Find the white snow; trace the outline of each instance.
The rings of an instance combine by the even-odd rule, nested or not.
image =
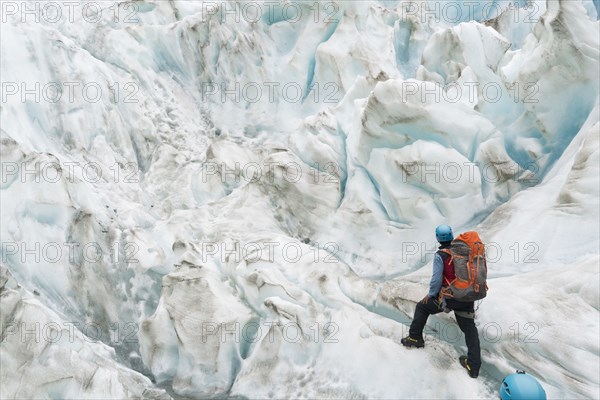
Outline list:
[[[75,5],[72,21],[66,3],[57,2],[64,15],[57,21],[20,14],[25,3],[2,2],[1,63],[1,293],[0,391],[5,398],[146,398],[239,396],[249,398],[494,398],[503,376],[522,368],[540,380],[550,398],[600,398],[600,287],[599,30],[597,1],[481,1],[471,8],[466,2],[419,1],[243,2],[174,1],[94,2],[85,0]],[[433,230],[437,224],[450,223],[456,232],[477,229],[488,246],[490,292],[477,311],[484,363],[478,380],[470,379],[456,361],[467,350],[453,318],[443,313],[428,320],[425,350],[406,350],[399,341],[407,332],[416,302],[426,294],[436,245]],[[263,14],[249,19],[252,6]]]

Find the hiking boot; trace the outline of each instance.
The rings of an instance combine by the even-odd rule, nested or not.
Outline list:
[[[410,347],[423,348],[424,346],[424,340],[422,339],[416,339],[409,336],[401,339],[401,343],[406,347]]]
[[[459,359],[460,365],[467,370],[468,373],[471,378],[477,378],[478,376],[478,371],[475,371],[470,365],[466,356],[460,356]]]

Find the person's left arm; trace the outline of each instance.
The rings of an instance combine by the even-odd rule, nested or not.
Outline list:
[[[443,272],[443,261],[441,256],[437,252],[434,258],[433,269],[433,273],[430,282],[430,287],[428,295],[421,301],[426,304],[430,298],[436,298],[440,291],[442,286]]]

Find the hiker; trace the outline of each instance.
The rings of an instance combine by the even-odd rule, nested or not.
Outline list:
[[[460,364],[466,369],[471,378],[477,378],[481,363],[479,338],[475,322],[474,301],[459,301],[452,298],[445,298],[439,294],[443,288],[447,288],[455,278],[454,263],[451,256],[448,252],[454,239],[451,227],[447,225],[441,225],[436,228],[436,238],[440,245],[434,257],[433,270],[429,292],[416,306],[414,317],[409,330],[409,336],[400,340],[404,346],[420,348],[424,347],[423,331],[429,315],[438,313],[442,311],[448,312],[453,309],[458,324],[465,337],[465,341],[468,348],[468,355],[459,357]]]

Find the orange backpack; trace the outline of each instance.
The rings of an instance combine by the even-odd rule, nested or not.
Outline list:
[[[447,286],[442,287],[441,296],[459,301],[469,302],[481,299],[485,297],[488,289],[486,281],[487,279],[487,266],[484,245],[476,231],[470,231],[461,234],[453,240],[449,249],[440,250],[450,255],[450,262],[453,263],[456,277],[450,282],[446,281]]]

